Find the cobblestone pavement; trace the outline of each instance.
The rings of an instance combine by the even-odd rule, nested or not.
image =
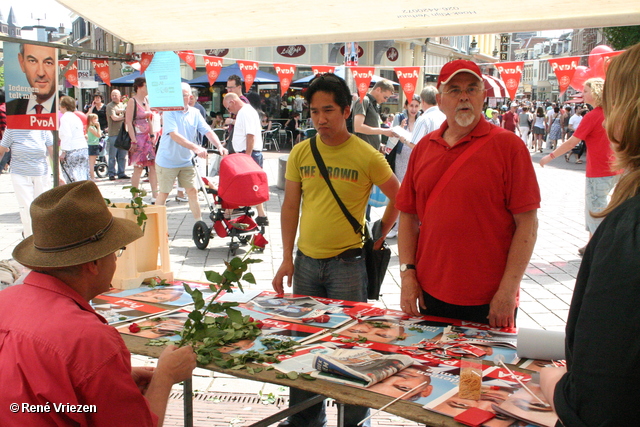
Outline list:
[[[584,226],[584,166],[566,162],[561,157],[542,169],[537,163],[543,154],[536,153],[532,156],[542,195],[542,206],[538,213],[539,223],[538,237],[532,258],[522,282],[518,326],[563,331],[580,262],[577,250],[586,244],[588,236]],[[220,271],[227,256],[229,239],[213,238],[206,250],[198,250],[192,239],[194,220],[188,209],[188,203],[176,202],[175,191],[168,198],[167,207],[171,266],[176,278],[188,280],[205,280],[204,270]],[[194,378],[194,390],[211,394],[210,399],[196,400],[196,425],[247,426],[248,412],[261,413],[269,407],[271,413],[279,410],[272,405],[233,403],[234,416],[220,423],[212,420],[213,414],[225,412],[223,408],[212,409],[218,399],[216,395],[257,395],[258,391],[286,398],[288,391],[278,386],[237,379],[197,369]],[[266,238],[270,243],[262,254],[252,255],[264,261],[250,266],[258,282],[248,289],[271,290],[271,281],[282,260],[282,246],[280,234],[280,207],[285,193],[276,187],[281,153],[265,152],[265,165],[270,185],[270,200],[264,204],[271,224],[266,231]],[[10,176],[3,173],[0,177],[0,259],[9,259],[14,246],[21,240],[22,229]],[[384,307],[398,309],[400,294],[397,249],[397,239],[389,239],[393,254],[383,288],[383,296],[378,304]],[[129,182],[123,180],[111,181],[103,179],[98,184],[104,196],[115,202],[125,202],[128,192],[121,188]],[[172,398],[166,425],[180,426],[181,400]],[[404,424],[392,415],[383,413],[374,420],[374,425],[417,425],[413,423]],[[153,360],[133,355],[134,364],[154,364]],[[208,217],[208,208],[202,202],[203,217]],[[471,259],[463,268],[474,269]],[[373,216],[381,215],[382,209],[374,209]],[[238,255],[245,250],[241,246]],[[175,387],[178,395],[181,387]]]

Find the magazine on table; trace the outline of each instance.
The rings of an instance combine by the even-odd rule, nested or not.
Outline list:
[[[322,315],[327,311],[328,306],[318,301],[311,297],[303,297],[285,298],[274,296],[261,296],[253,299],[247,306],[254,306],[259,310],[269,314],[280,316],[286,318],[302,319],[307,318],[314,318]]]
[[[542,427],[554,427],[558,419],[557,414],[553,410],[542,393],[539,385],[530,383],[528,387],[540,400],[536,399],[524,389],[521,389],[512,394],[503,402],[499,404],[493,404],[492,408],[495,412]]]
[[[443,341],[448,342],[456,341],[487,346],[497,346],[516,349],[517,345],[517,333],[506,332],[495,329],[483,329],[452,325],[445,329]]]
[[[112,297],[104,295],[99,295],[91,300],[90,304],[96,312],[104,317],[110,325],[114,325],[137,319],[160,314],[168,310],[140,302],[122,298]]]
[[[129,299],[144,302],[176,306],[182,306],[193,303],[193,299],[184,289],[183,283],[187,284],[193,289],[199,289],[202,293],[205,299],[210,298],[213,294],[208,284],[199,282],[189,282],[180,280],[170,282],[166,285],[162,285],[151,287],[144,285],[137,288],[125,290],[117,289],[113,289],[103,295],[118,297],[125,297]]]
[[[314,358],[313,367],[318,371],[334,374],[362,381],[367,387],[395,374],[400,371],[413,364],[413,359],[407,355],[393,354],[387,355],[367,349],[361,348],[353,348],[351,349],[338,349],[330,354],[316,354]]]

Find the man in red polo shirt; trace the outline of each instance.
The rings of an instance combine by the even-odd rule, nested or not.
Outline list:
[[[474,62],[457,60],[444,65],[438,79],[436,100],[447,119],[439,129],[425,136],[413,151],[403,183],[396,199],[396,207],[401,211],[399,230],[399,254],[401,266],[401,309],[411,315],[428,314],[490,324],[495,327],[514,327],[520,282],[530,259],[536,239],[537,227],[537,210],[540,205],[540,192],[528,150],[516,135],[491,124],[482,118],[482,109],[485,92],[479,68]],[[429,197],[443,175],[450,175],[450,179],[426,206]],[[468,159],[454,164],[469,149]],[[453,163],[454,169],[445,173]]]
[[[518,104],[514,101],[510,106],[510,110],[502,115],[502,119],[501,126],[505,129],[514,133],[517,133],[518,125],[519,119],[518,121],[518,116],[517,112]]]

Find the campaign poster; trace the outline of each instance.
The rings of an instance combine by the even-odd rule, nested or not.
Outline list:
[[[57,62],[58,50],[52,47],[19,43],[12,43],[4,42],[4,62],[7,127],[14,129],[57,130],[57,108],[58,66]]]
[[[145,75],[150,108],[163,111],[180,110],[184,109],[184,101],[181,88],[180,65],[180,58],[176,53],[168,51],[169,52],[155,52],[153,59],[145,71]]]

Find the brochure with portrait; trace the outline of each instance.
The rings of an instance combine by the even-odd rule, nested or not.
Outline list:
[[[125,297],[128,299],[151,303],[175,306],[182,306],[193,303],[193,299],[184,289],[183,283],[187,283],[192,289],[198,289],[202,292],[205,299],[210,298],[213,294],[208,285],[209,284],[198,282],[188,282],[180,280],[176,280],[168,283],[167,285],[162,285],[151,287],[143,285],[137,288],[124,290],[118,289],[113,289],[103,295],[118,297]]]
[[[135,319],[159,314],[166,311],[165,309],[140,302],[122,298],[113,297],[105,295],[100,295],[91,300],[90,304],[98,314],[102,315],[107,321],[111,325],[117,324]]]

